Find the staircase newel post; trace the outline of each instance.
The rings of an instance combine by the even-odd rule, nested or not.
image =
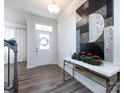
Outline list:
[[[17,63],[18,65],[17,60],[17,51],[18,53],[17,49],[17,45],[16,44],[16,48],[14,52],[15,52],[14,55],[14,74],[13,87],[14,91],[13,89],[13,93],[18,93],[18,70],[17,66],[18,68]]]

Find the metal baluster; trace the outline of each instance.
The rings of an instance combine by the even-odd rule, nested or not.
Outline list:
[[[8,86],[10,86],[10,48],[8,48]]]

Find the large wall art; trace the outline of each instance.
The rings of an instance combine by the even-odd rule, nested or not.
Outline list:
[[[113,16],[114,18],[113,12],[114,8],[113,10],[113,0],[88,0],[76,10],[76,20],[77,20],[76,24],[77,34],[76,33],[77,37],[76,39],[77,43],[77,51],[80,51],[81,47],[81,43],[86,43],[91,42],[92,44],[92,42],[100,46],[104,52],[104,60],[112,62],[113,60],[113,43],[111,43],[111,47],[108,41],[107,40],[113,38],[113,30],[109,30],[108,34],[107,31],[107,27],[112,26],[114,23]],[[91,23],[92,21],[95,22],[92,18],[97,19],[98,21],[98,17],[100,20],[98,22],[101,22],[99,23],[97,25],[97,20],[96,23],[95,24],[93,23]],[[101,27],[103,29],[100,29],[96,30],[95,25],[99,27],[97,27],[97,28]],[[108,55],[108,54],[107,50],[109,49],[111,54]],[[109,36],[107,39],[104,37]],[[104,30],[106,31],[104,34]],[[93,25],[93,24],[94,24],[94,28]],[[111,42],[113,42],[112,40]],[[90,17],[91,16],[93,17]],[[99,24],[99,26],[98,25]]]

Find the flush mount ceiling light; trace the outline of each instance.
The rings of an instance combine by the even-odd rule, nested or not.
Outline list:
[[[60,10],[59,8],[54,1],[54,0],[52,1],[53,2],[48,5],[48,11],[53,14],[57,14]]]

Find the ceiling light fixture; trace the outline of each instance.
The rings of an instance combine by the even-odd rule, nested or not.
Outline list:
[[[57,14],[60,10],[59,8],[54,1],[55,0],[53,0],[51,4],[48,5],[48,11],[53,14]]]

